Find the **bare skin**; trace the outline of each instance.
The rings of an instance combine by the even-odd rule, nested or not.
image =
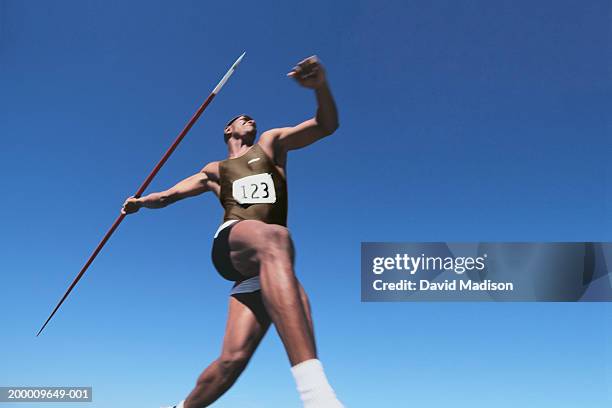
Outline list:
[[[271,322],[275,325],[292,366],[317,357],[311,313],[307,295],[295,275],[294,266],[294,246],[287,227],[252,220],[244,220],[234,225],[229,235],[230,255],[233,266],[246,278],[260,275],[261,291],[231,296],[226,329],[221,354],[199,377],[195,387],[185,401],[185,408],[198,408],[208,406],[229,389],[244,369],[267,330]],[[296,126],[272,129],[263,133],[257,142],[261,148],[272,160],[280,174],[284,177],[288,151],[302,148],[333,133],[338,127],[337,113],[334,101],[328,86],[324,70],[317,58],[313,56],[302,61],[287,74],[301,85],[315,91],[318,107],[316,116]],[[136,212],[142,207],[161,208],[182,199],[211,191],[216,195],[220,195],[219,162],[210,162],[198,173],[183,180],[168,190],[138,198],[128,197],[121,211],[128,214]],[[255,144],[256,124],[252,118],[241,116],[224,129],[228,148],[228,158],[236,158],[246,153]]]

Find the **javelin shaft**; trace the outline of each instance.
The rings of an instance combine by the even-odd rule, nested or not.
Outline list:
[[[115,221],[112,226],[107,232],[81,270],[67,290],[52,312],[47,319],[39,331],[36,336],[37,338],[57,311],[88,268],[110,237],[114,232],[125,217],[127,215],[122,213]]]
[[[134,196],[138,198],[142,195],[155,176],[170,156],[204,111],[233,73],[246,53],[243,53],[230,68],[207,98],[198,109],[154,168],[150,173],[137,191]],[[90,257],[49,316],[39,331],[36,336],[38,337],[84,274],[103,247],[126,216],[123,212],[115,221],[93,252]]]
[[[134,195],[134,197],[139,198],[144,192],[155,176],[188,132],[198,119],[200,116],[216,95],[215,93],[211,93],[190,120],[167,151],[154,168]]]

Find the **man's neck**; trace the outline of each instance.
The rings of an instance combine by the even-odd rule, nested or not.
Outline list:
[[[252,145],[245,144],[243,140],[239,139],[230,138],[227,143],[228,149],[228,158],[233,158],[240,157],[248,151]]]

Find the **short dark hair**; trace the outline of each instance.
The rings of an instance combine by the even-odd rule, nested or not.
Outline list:
[[[230,120],[227,123],[224,128],[225,130],[225,127],[230,126],[233,122],[242,117],[244,117],[250,120],[254,119],[253,118],[246,114],[241,114],[234,117]]]
[[[233,122],[242,117],[244,117],[248,119],[248,120],[252,120],[253,118],[248,115],[244,114],[241,114],[234,117],[228,121],[224,128],[224,139],[226,144],[230,138],[225,134],[225,128],[226,128],[232,124]]]

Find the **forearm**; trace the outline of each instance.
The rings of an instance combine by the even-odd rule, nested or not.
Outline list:
[[[185,179],[178,183],[170,189],[156,193],[152,193],[139,199],[142,206],[148,208],[162,208],[185,198],[201,194],[207,190],[207,181],[208,179],[205,173],[200,172]]]
[[[327,133],[331,134],[337,129],[339,124],[338,119],[338,115],[335,102],[327,82],[318,87],[315,91],[318,107],[317,106],[316,120],[318,125]]]
[[[143,207],[155,209],[156,208],[162,208],[182,199],[200,194],[207,191],[207,174],[200,172],[183,180],[171,188],[162,192],[152,193],[143,197],[137,198],[131,197],[127,199],[123,206],[122,211],[123,214],[130,214],[136,212]]]
[[[142,197],[138,200],[142,207],[154,209],[161,208],[165,207],[174,202],[177,201],[176,196],[171,190],[168,190],[160,192],[152,193]]]

